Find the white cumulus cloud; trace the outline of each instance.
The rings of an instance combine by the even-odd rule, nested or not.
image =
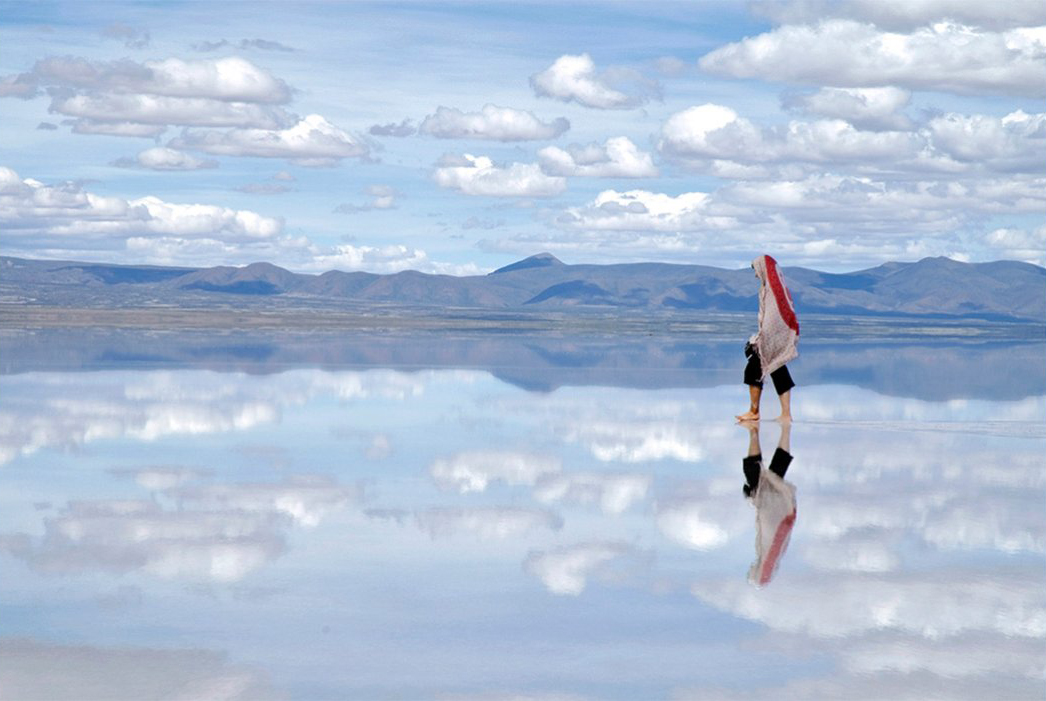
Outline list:
[[[544,197],[558,195],[566,189],[566,178],[546,175],[538,164],[513,163],[505,167],[498,167],[489,157],[464,154],[461,159],[451,163],[437,166],[433,174],[434,179],[438,185],[470,195],[505,197]]]
[[[887,90],[828,90],[801,99],[802,108],[835,114],[842,118],[796,121],[770,127],[759,126],[726,106],[710,104],[691,107],[671,115],[662,126],[658,147],[663,154],[721,176],[742,179],[790,179],[826,168],[857,172],[878,172],[894,179],[898,172],[935,173],[943,176],[997,172],[1038,173],[1038,165],[1046,155],[1046,114],[1028,114],[1019,109],[1003,117],[949,113],[929,119],[921,128],[909,130],[885,129],[898,115],[892,110],[905,99],[901,93]]]
[[[188,61],[177,58],[140,62],[124,59],[113,61],[96,61],[76,56],[52,56],[36,62],[29,72],[3,78],[5,85],[29,85],[68,90],[80,90],[102,93],[146,94],[176,97],[194,97],[258,103],[283,103],[289,101],[291,93],[289,86],[266,71],[239,57],[229,57]]]
[[[75,183],[45,184],[31,178],[22,179],[14,170],[0,166],[0,221],[8,254],[62,259],[114,261],[114,257],[135,263],[198,265],[240,265],[261,260],[280,260],[284,265],[303,272],[323,272],[334,269],[388,273],[411,269],[440,274],[473,275],[484,272],[473,263],[449,263],[430,260],[425,251],[401,244],[378,246],[342,244],[318,245],[307,238],[284,235],[282,220],[249,210],[239,210],[210,204],[172,203],[151,195],[132,199],[98,195]],[[383,187],[367,188],[377,206],[392,197]]]
[[[885,32],[870,24],[843,19],[827,19],[815,25],[789,25],[718,48],[701,58],[698,65],[709,73],[726,76],[839,87],[873,87],[888,86],[969,94],[986,94],[1046,97],[1046,65],[1041,56],[1046,44],[1046,27],[1020,28],[995,32],[943,20],[907,33]]]
[[[399,244],[383,246],[354,246],[350,244],[339,244],[327,249],[317,251],[307,269],[315,271],[338,270],[364,270],[381,273],[388,273],[411,269],[415,270],[428,268],[431,264],[425,251]]]
[[[1028,114],[1019,109],[1002,117],[948,113],[929,120],[926,130],[933,149],[942,156],[964,164],[978,165],[1001,171],[1041,173],[1041,164],[1046,157],[1046,113]]]
[[[892,167],[898,160],[915,160],[925,142],[916,135],[898,131],[864,131],[841,119],[818,120],[810,122],[794,121],[782,127],[762,128],[727,107],[713,104],[703,104],[672,114],[662,127],[659,148],[664,154],[678,158],[708,161],[732,161],[744,164],[788,163],[868,163],[885,162]]]
[[[633,178],[656,177],[659,173],[649,153],[640,151],[634,143],[625,136],[607,138],[603,145],[592,143],[585,146],[574,144],[564,149],[555,146],[551,146],[541,149],[538,154],[540,165],[545,173],[556,176]]]
[[[81,119],[73,121],[72,128],[72,133],[87,135],[99,135],[122,136],[144,138],[154,138],[163,134],[167,129],[166,124],[147,124],[122,121],[116,122],[96,122]]]
[[[458,272],[457,266],[429,261],[424,252],[397,245],[355,248],[317,245],[306,238],[285,236],[282,220],[253,211],[202,203],[172,203],[153,195],[130,199],[93,193],[77,183],[45,184],[31,178],[22,179],[15,171],[0,166],[0,227],[4,232],[7,254],[60,259],[122,261],[139,263],[198,265],[240,265],[259,260],[280,260],[297,269],[317,272],[352,263],[373,264],[385,271],[404,269],[393,262],[415,260],[421,269],[431,272]],[[463,266],[461,272],[480,273],[475,267]]]
[[[995,229],[987,234],[985,238],[986,243],[995,253],[995,257],[1002,259],[1015,259],[1036,264],[1042,266],[1046,266],[1046,224],[1033,229],[1005,228]]]
[[[561,117],[549,122],[542,122],[532,112],[488,104],[478,112],[463,112],[457,109],[442,106],[422,121],[418,132],[441,138],[495,140],[504,142],[555,139],[570,128],[569,121]]]
[[[291,91],[288,85],[265,70],[240,57],[229,57],[186,61],[174,58],[140,63],[125,59],[110,62],[96,61],[78,57],[48,57],[38,61],[28,75],[43,85],[103,92],[208,98],[220,100],[260,103],[284,103],[290,99]]]
[[[727,106],[707,103],[702,105],[688,108],[669,117],[662,128],[659,147],[663,152],[712,158],[729,158],[749,144],[760,146],[762,138],[756,126]]]
[[[120,167],[139,167],[162,171],[178,171],[195,170],[218,167],[217,161],[199,159],[189,154],[166,147],[154,147],[141,151],[134,159],[127,158],[119,159],[113,163]]]
[[[755,0],[751,5],[754,11],[780,24],[799,24],[815,22],[826,17],[843,18],[872,23],[881,28],[902,31],[914,29],[940,20],[949,19],[964,24],[993,29],[1016,28],[1046,24],[1046,7],[1037,0],[1008,0],[1002,3],[979,3],[966,0]]]
[[[206,130],[186,130],[182,135],[171,142],[171,147],[201,151],[217,155],[283,158],[304,166],[320,166],[333,165],[345,158],[366,157],[370,150],[365,143],[333,125],[320,115],[312,113],[287,129],[233,129],[222,132]]]
[[[814,94],[790,96],[783,102],[786,108],[813,115],[844,120],[860,128],[876,130],[905,130],[911,128],[913,122],[901,112],[909,103],[911,98],[910,91],[890,86],[873,88],[823,88]]]
[[[348,214],[380,210],[387,210],[396,208],[396,198],[398,194],[394,188],[388,185],[376,184],[365,187],[364,192],[370,199],[363,204],[344,203],[335,208],[334,212]]]
[[[644,80],[636,72],[625,69],[615,69],[599,73],[591,56],[587,53],[578,55],[563,55],[546,69],[530,77],[530,84],[538,96],[554,98],[566,102],[574,101],[584,106],[601,109],[624,109],[636,107],[658,90],[656,84]]]
[[[903,178],[799,172],[795,177],[783,173],[773,180],[741,179],[709,192],[671,194],[644,190],[603,191],[590,201],[555,212],[547,230],[513,235],[496,242],[483,242],[492,248],[520,253],[540,249],[611,260],[648,259],[674,261],[683,256],[694,262],[707,262],[706,255],[716,255],[723,265],[744,265],[755,239],[801,266],[822,267],[826,259],[849,260],[855,265],[964,253],[985,261],[1009,257],[1030,262],[1042,261],[1041,233],[1033,218],[1046,211],[1046,178],[1004,174],[941,180],[913,175]],[[1008,216],[1032,219],[1032,223],[1001,226],[989,223],[994,216]]]
[[[185,96],[207,96],[225,100],[271,103],[280,103],[289,101],[291,92],[287,84],[246,60],[238,57],[225,57],[212,60],[197,60],[187,61],[171,57],[161,61],[148,61],[143,64],[150,72],[149,78],[140,86],[140,90],[157,94]]]
[[[178,125],[204,127],[247,127],[263,129],[278,129],[293,119],[285,111],[265,105],[197,97],[177,97],[157,95],[108,93],[104,94],[85,94],[54,98],[50,110],[72,117],[79,118],[90,124],[125,123],[152,125]]]
[[[565,214],[560,220],[565,227],[597,230],[640,230],[673,232],[683,230],[711,227],[721,228],[723,222],[717,222],[706,212],[710,195],[700,192],[683,193],[676,196],[643,190],[620,191],[606,190],[599,193],[594,200],[584,206],[567,208]]]
[[[220,237],[233,242],[274,238],[283,227],[279,220],[247,210],[236,210],[215,205],[170,203],[151,195],[129,200],[118,197],[95,195],[74,184],[47,185],[32,179],[21,179],[12,169],[0,168],[0,220],[7,232],[9,244],[24,238],[87,239],[109,239],[122,241],[129,236],[148,234],[177,236],[183,238]]]
[[[139,63],[128,59],[106,62],[71,56],[42,58],[29,72],[2,78],[0,96],[32,97],[43,88],[52,94],[51,111],[77,119],[74,130],[79,133],[104,133],[133,136],[154,135],[159,127],[169,125],[277,129],[294,122],[293,117],[277,105],[289,102],[292,92],[288,85],[265,70],[240,57],[193,60],[174,58]],[[153,125],[152,133],[142,133],[142,125]],[[137,133],[132,127],[119,125],[139,125]]]

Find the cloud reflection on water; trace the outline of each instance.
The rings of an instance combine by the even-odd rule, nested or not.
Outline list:
[[[21,638],[0,639],[0,683],[5,699],[46,699],[50,701],[82,701],[89,699],[140,701],[147,699],[167,699],[174,701],[197,699],[263,701],[286,697],[272,686],[271,681],[262,670],[230,662],[225,654],[211,650],[191,649],[163,649],[140,647],[105,647],[90,645],[63,645]]]
[[[531,531],[540,529],[559,530],[563,524],[562,518],[549,510],[500,507],[464,509],[456,508],[432,508],[415,513],[415,519],[418,527],[431,536],[433,540],[452,536],[463,532],[472,534],[480,539],[500,539],[526,534]]]
[[[276,484],[224,484],[200,486],[173,486],[164,492],[164,502],[140,499],[71,501],[54,516],[43,519],[44,533],[39,539],[23,533],[5,535],[0,547],[39,571],[55,575],[97,570],[119,573],[139,570],[159,578],[223,582],[235,582],[286,552],[285,532],[290,524],[315,527],[326,513],[359,498],[357,490],[340,486],[331,479],[298,477]],[[143,470],[149,476],[156,470]]]
[[[430,471],[434,480],[441,488],[455,490],[463,494],[471,492],[484,492],[492,482],[502,482],[509,485],[534,485],[542,476],[559,472],[562,468],[561,460],[556,456],[500,451],[469,451],[438,459],[432,465]]]
[[[428,375],[383,370],[331,373],[315,370],[295,370],[258,379],[237,373],[228,374],[187,370],[145,372],[108,371],[96,373],[35,373],[2,377],[4,401],[0,414],[0,464],[47,447],[76,448],[99,440],[125,438],[150,441],[173,435],[189,436],[244,431],[279,421],[286,407],[301,406],[324,395],[344,401],[365,401],[377,398],[402,401],[423,394]]]
[[[545,551],[534,551],[529,554],[523,564],[524,571],[538,578],[552,594],[577,596],[583,592],[590,577],[597,576],[606,577],[607,568],[609,564],[635,554],[634,550],[629,544],[620,542],[591,542],[577,544]]]
[[[573,502],[584,504],[596,502],[603,513],[610,515],[620,514],[627,510],[635,503],[645,498],[652,481],[651,476],[635,473],[613,473],[575,472],[568,475],[560,474],[543,474],[537,481],[534,491],[534,497],[542,503]]]
[[[740,386],[647,390],[612,387],[582,387],[528,394],[478,371],[296,370],[261,377],[196,371],[49,373],[5,376],[0,426],[9,475],[36,486],[32,498],[60,508],[10,512],[0,544],[5,553],[30,566],[10,587],[28,587],[37,573],[84,585],[138,573],[142,610],[156,612],[152,580],[186,581],[224,588],[259,584],[249,577],[266,571],[282,583],[274,595],[251,600],[260,616],[275,615],[297,596],[309,602],[299,615],[311,622],[337,616],[338,608],[398,610],[406,581],[440,593],[444,612],[420,605],[388,638],[356,639],[357,618],[344,619],[332,650],[372,645],[389,655],[401,650],[422,680],[435,653],[397,643],[432,634],[449,615],[459,636],[525,624],[522,636],[558,636],[559,601],[582,612],[612,604],[614,631],[649,630],[647,616],[663,607],[681,620],[696,611],[712,617],[709,630],[663,627],[632,643],[639,657],[686,641],[706,646],[708,655],[742,646],[761,665],[784,647],[823,659],[818,676],[782,665],[752,681],[738,667],[736,684],[759,696],[765,676],[776,673],[781,697],[870,695],[872,691],[944,689],[962,699],[993,688],[1018,698],[1042,687],[1046,620],[1042,567],[1046,541],[1041,505],[1046,487],[1043,455],[1045,397],[938,402],[888,397],[847,385],[802,387],[793,401],[795,461],[787,477],[798,486],[800,510],[789,551],[771,585],[759,590],[745,582],[755,530],[754,510],[743,500],[741,462],[749,437],[731,421],[744,399]],[[713,698],[732,695],[698,675],[670,689],[649,659],[627,670],[658,696]],[[198,465],[137,464],[143,446],[171,447],[200,436]],[[497,669],[505,650],[490,644],[470,647],[470,669]],[[88,488],[35,482],[65,463]],[[540,676],[548,661],[524,645],[515,660]],[[90,448],[104,466],[95,474],[66,447]],[[176,597],[188,617],[206,617],[200,602],[183,592]],[[296,466],[317,460],[336,478],[311,475]],[[290,674],[278,656],[255,647],[251,654]],[[337,665],[325,646],[317,646],[318,666]],[[578,655],[596,654],[585,640],[572,640]],[[483,624],[463,612],[481,600]],[[346,461],[346,438],[360,443]]]

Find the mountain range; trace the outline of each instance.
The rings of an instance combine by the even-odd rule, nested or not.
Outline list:
[[[238,267],[193,268],[0,258],[0,296],[4,302],[60,299],[64,305],[79,295],[118,304],[144,299],[179,306],[233,305],[247,299],[280,298],[332,305],[380,305],[526,311],[630,310],[749,312],[756,310],[758,285],[750,269],[729,270],[707,266],[657,263],[610,264],[565,264],[549,253],[540,253],[484,275],[458,277],[407,271],[391,274],[333,271],[315,275],[295,273],[265,262]],[[926,258],[912,263],[893,262],[849,273],[828,273],[801,267],[782,268],[798,311],[802,314],[951,317],[1015,321],[1046,322],[1046,268],[1014,261],[964,263],[945,258]]]

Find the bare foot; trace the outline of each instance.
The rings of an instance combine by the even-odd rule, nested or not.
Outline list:
[[[792,421],[792,416],[789,414],[783,414],[776,418],[775,421],[782,424],[790,424]]]
[[[743,414],[735,416],[739,422],[746,422],[759,421],[759,413],[756,411],[751,411],[751,410]]]

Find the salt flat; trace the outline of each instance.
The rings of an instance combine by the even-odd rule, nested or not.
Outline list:
[[[736,344],[719,338],[681,340],[556,336],[429,335],[380,338],[203,334],[96,332],[72,348],[56,330],[0,336],[0,446],[0,673],[16,697],[154,698],[176,689],[199,698],[234,689],[252,698],[482,698],[494,693],[581,698],[1040,697],[1046,662],[1046,521],[1046,382],[1021,370],[1044,351],[1042,342],[810,340],[796,365],[795,422],[789,431],[767,419],[757,437],[767,460],[784,438],[794,459],[785,477],[796,489],[796,519],[772,579],[762,587],[748,581],[756,550],[756,508],[741,494],[751,435],[731,418],[746,405]]]

